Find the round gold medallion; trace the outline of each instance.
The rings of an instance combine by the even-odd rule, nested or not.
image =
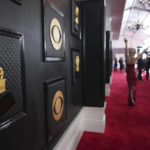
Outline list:
[[[64,100],[63,93],[61,91],[57,91],[54,96],[52,106],[52,112],[53,116],[56,121],[60,120],[61,117],[63,113],[64,105]]]
[[[80,62],[80,60],[79,56],[76,56],[75,61],[76,68],[76,72],[79,72],[80,68],[79,66]]]
[[[62,30],[61,26],[59,22],[56,18],[54,18],[51,20],[50,27],[50,36],[51,42],[53,46],[55,49],[55,50],[59,50],[61,48],[63,40],[62,42]]]

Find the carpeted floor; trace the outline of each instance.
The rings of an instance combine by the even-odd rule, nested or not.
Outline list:
[[[115,73],[113,71],[113,76],[111,88],[111,93],[109,98],[106,98],[107,103],[106,112],[106,125],[104,134],[100,133],[84,132],[77,148],[77,150],[150,150],[150,78],[147,82],[143,76],[144,81],[138,81],[137,86],[137,93],[136,106],[132,107],[128,106],[127,104],[128,94],[127,87],[126,78],[125,74],[119,72]]]

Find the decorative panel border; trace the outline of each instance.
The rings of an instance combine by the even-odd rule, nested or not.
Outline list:
[[[51,2],[47,0],[43,0],[43,35],[44,43],[43,41],[44,51],[44,61],[64,61],[65,59],[65,38],[64,15],[58,7],[56,6]]]
[[[66,118],[66,82],[64,77],[59,77],[61,78],[56,78],[52,80],[46,81],[45,84],[45,92],[46,102],[47,126],[47,130],[48,142],[50,142],[56,138],[61,132],[62,129],[64,125],[64,121]]]
[[[24,63],[23,42],[23,37],[22,35],[7,29],[0,27],[0,59],[1,75],[0,83],[4,82],[3,86],[1,83],[0,88],[1,89],[2,89],[0,93],[0,130],[2,130],[17,122],[19,120],[25,117],[26,105],[25,101],[26,97],[25,90],[25,73],[24,69],[25,69]],[[1,74],[2,75],[4,76],[2,78]]]
[[[71,2],[72,6],[71,5],[72,10],[71,11],[72,13],[71,18],[72,16],[71,20],[72,28],[72,35],[79,39],[81,39],[81,8],[79,3],[74,0],[72,0],[72,4]]]

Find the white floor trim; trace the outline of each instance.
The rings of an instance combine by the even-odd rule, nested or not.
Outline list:
[[[112,75],[111,73],[110,80],[110,84],[112,84]]]
[[[75,118],[72,122],[71,124],[60,139],[56,145],[53,149],[54,150],[76,150],[76,148],[79,142],[82,135],[83,131],[88,131],[95,132],[104,133],[105,123],[105,109],[106,105],[105,103],[105,107],[83,107]]]
[[[109,84],[105,84],[105,96],[110,96],[110,86],[112,82],[112,74],[110,77],[110,83]]]
[[[110,84],[105,84],[105,96],[110,96]]]

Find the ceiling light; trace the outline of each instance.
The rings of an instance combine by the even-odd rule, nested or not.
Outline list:
[[[139,0],[139,5],[147,9],[150,9],[150,0]]]
[[[148,26],[144,26],[144,24],[138,20],[136,21],[132,24],[129,25],[128,28],[130,31],[135,33],[136,32],[139,30],[145,29],[144,30],[148,28]]]

